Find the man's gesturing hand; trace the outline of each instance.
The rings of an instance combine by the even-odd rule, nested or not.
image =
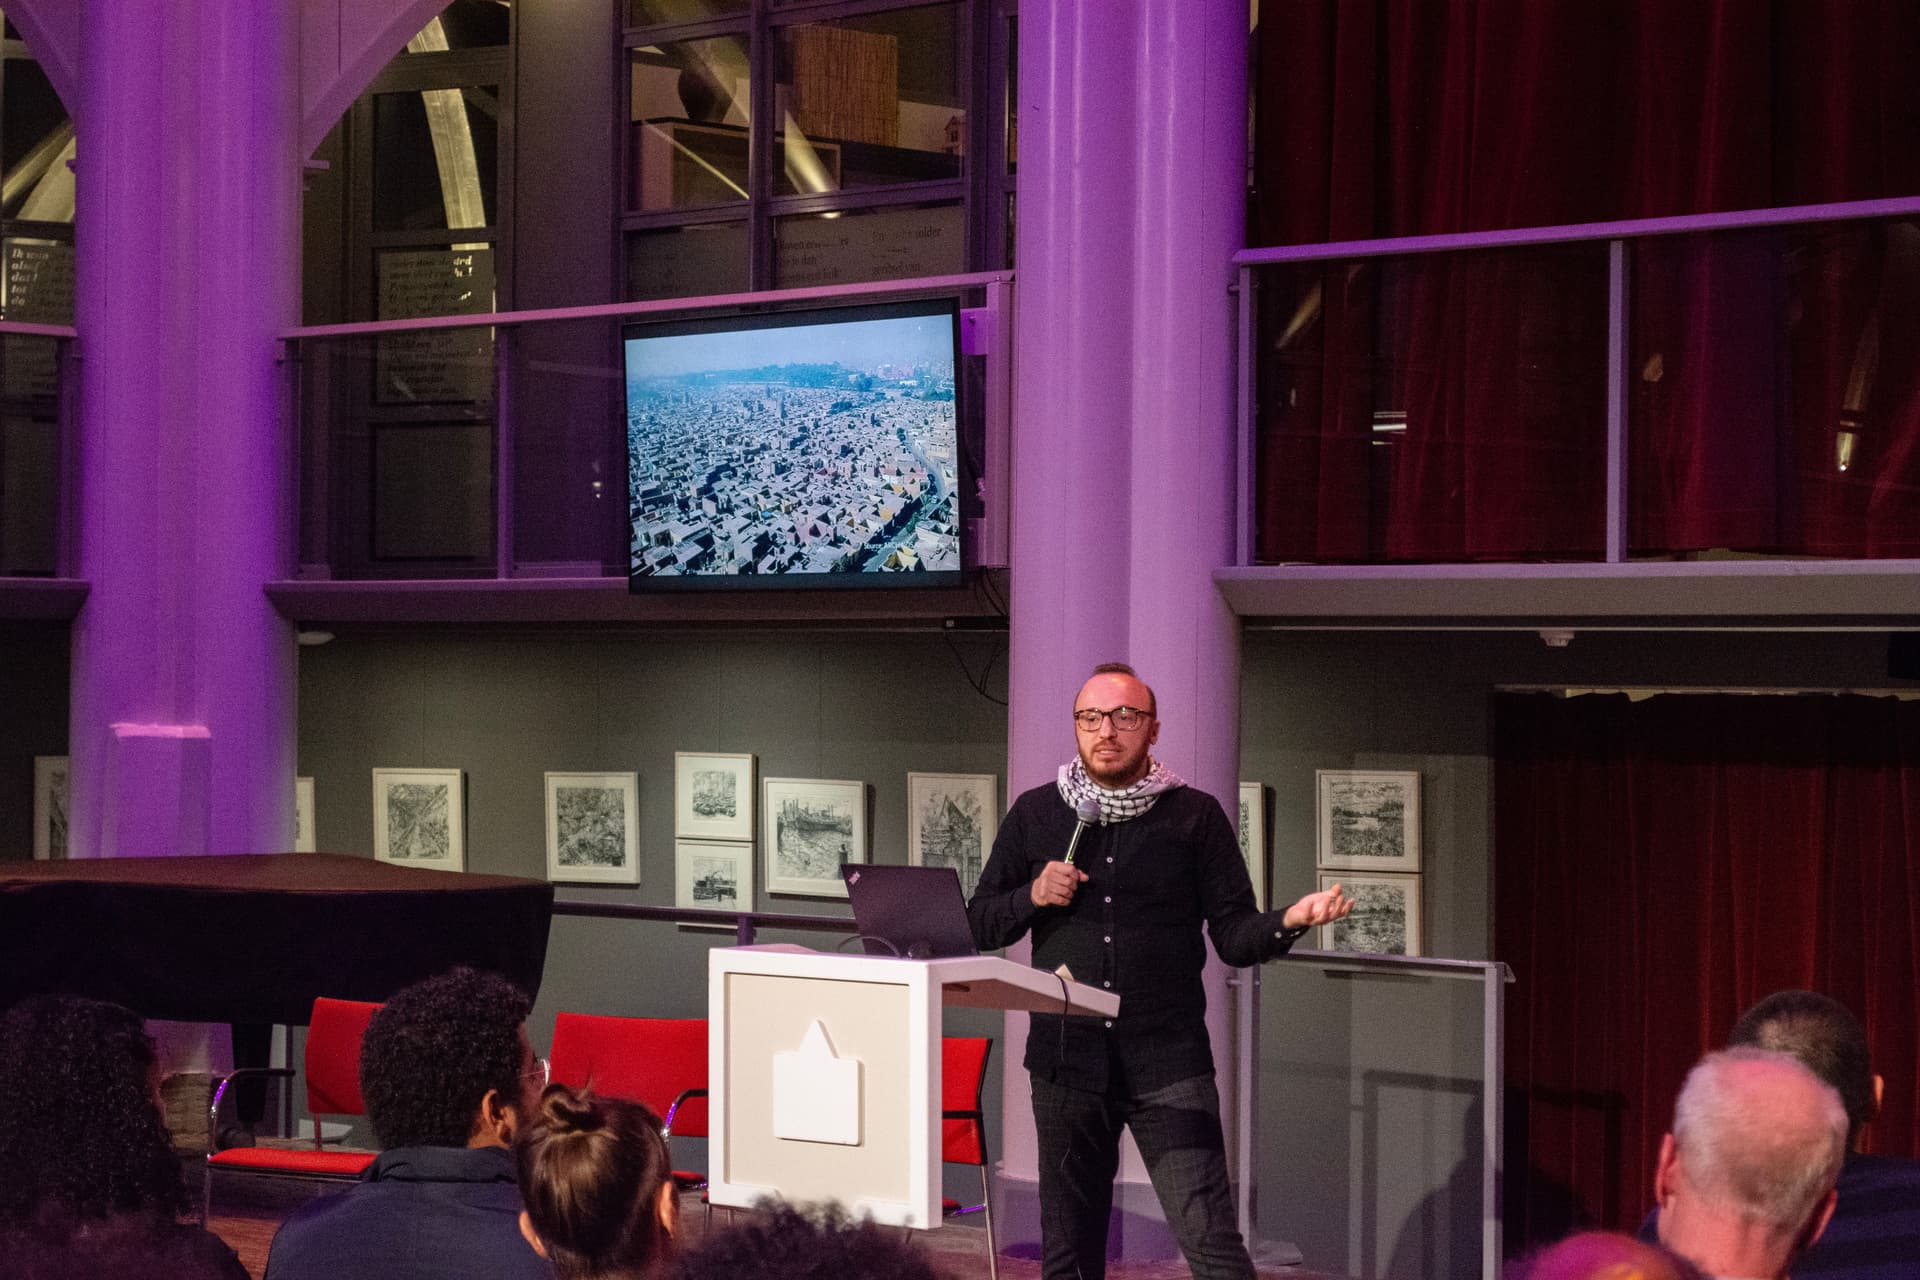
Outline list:
[[[1031,884],[1031,898],[1035,906],[1064,906],[1070,903],[1078,885],[1089,878],[1086,873],[1063,861],[1048,862]]]
[[[1345,917],[1352,909],[1355,901],[1342,893],[1342,885],[1336,884],[1330,889],[1304,896],[1286,911],[1282,920],[1283,927],[1288,929],[1329,924]]]

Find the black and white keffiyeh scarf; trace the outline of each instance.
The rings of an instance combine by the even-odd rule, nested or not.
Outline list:
[[[1058,769],[1058,789],[1069,808],[1077,809],[1080,800],[1092,798],[1100,805],[1100,825],[1110,825],[1143,815],[1151,808],[1161,794],[1188,785],[1154,758],[1146,776],[1125,788],[1108,789],[1098,786],[1088,775],[1081,760],[1077,758]]]

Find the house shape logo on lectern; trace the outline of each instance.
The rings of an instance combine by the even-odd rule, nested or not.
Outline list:
[[[775,1053],[773,1061],[773,1132],[777,1139],[857,1146],[861,1144],[860,1117],[861,1061],[837,1056],[823,1022],[814,1018],[797,1049]]]

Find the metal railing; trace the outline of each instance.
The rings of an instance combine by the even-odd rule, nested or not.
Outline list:
[[[546,404],[515,391],[515,380],[536,378],[577,389],[587,402],[618,378],[618,328],[623,321],[739,311],[772,311],[811,303],[875,300],[960,293],[982,301],[962,311],[963,351],[986,357],[982,403],[985,515],[971,530],[974,563],[992,567],[1006,564],[1006,496],[1011,408],[1012,272],[992,271],[895,280],[595,305],[306,326],[285,330],[294,420],[302,424],[299,477],[302,576],[312,579],[402,577],[469,579],[496,583],[510,579],[614,579],[601,546],[569,541],[573,555],[523,556],[515,533],[534,517],[515,509],[524,456],[542,446],[534,430],[516,430],[516,405]],[[458,573],[428,564],[420,573],[387,573],[336,561],[336,546],[369,544],[378,501],[372,494],[372,433],[416,420],[491,430],[492,544],[490,557],[467,556]],[[414,404],[360,385],[379,385],[384,359],[404,360],[408,369],[431,361],[434,353],[393,356],[397,341],[485,329],[487,353],[459,350],[458,380],[472,384],[469,398]],[[624,494],[623,459],[608,451],[598,462],[596,497],[620,500]],[[543,331],[587,353],[581,363],[522,353]],[[349,469],[335,438],[367,434],[366,457]],[[578,410],[573,425],[582,438],[601,425],[611,437],[617,424]],[[491,375],[471,362],[490,358]]]
[[[557,899],[552,907],[554,916],[645,921],[697,926],[734,925],[736,946],[753,946],[759,930],[775,928],[795,931],[843,933],[858,936],[852,916],[823,916],[751,911],[735,911],[564,900]]]
[[[1630,252],[1636,240],[1920,216],[1920,196],[1638,219],[1254,248],[1237,253],[1239,338],[1237,566],[1257,569],[1253,541],[1256,517],[1255,472],[1258,327],[1255,300],[1260,270],[1277,266],[1578,244],[1605,244],[1607,252],[1606,447],[1606,531],[1602,565],[1577,562],[1551,565],[1552,574],[1579,577],[1627,563],[1627,419]],[[1459,572],[1458,564],[1291,566],[1289,572],[1322,568],[1331,573],[1351,573],[1355,567],[1412,579]],[[1744,565],[1746,572],[1763,577],[1807,572],[1807,559],[1784,559]],[[1920,573],[1920,561],[1880,561],[1886,570]],[[1496,577],[1519,567],[1519,563],[1479,565],[1475,571]],[[1725,571],[1723,566],[1696,569],[1682,564],[1663,567],[1678,574]]]

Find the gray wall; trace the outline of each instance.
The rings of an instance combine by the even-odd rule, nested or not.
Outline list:
[[[1532,632],[1254,632],[1245,637],[1241,777],[1272,788],[1273,902],[1282,905],[1314,884],[1315,768],[1415,769],[1423,773],[1423,867],[1427,955],[1484,960],[1491,950],[1491,701],[1498,686],[1881,689],[1909,684],[1887,679],[1885,634],[1583,632],[1565,649],[1549,649]],[[1299,1243],[1310,1265],[1369,1278],[1479,1275],[1478,1082],[1481,1046],[1478,989],[1471,984],[1410,979],[1355,979],[1284,963],[1263,975],[1257,1089],[1256,1236]]]
[[[348,633],[301,654],[299,770],[315,778],[318,847],[362,854],[372,849],[371,770],[376,767],[458,767],[466,773],[467,868],[479,872],[545,878],[544,771],[638,771],[642,884],[636,888],[561,886],[561,899],[673,904],[673,757],[676,750],[754,752],[760,776],[859,779],[868,782],[870,857],[879,863],[906,861],[906,775],[910,770],[1004,774],[1005,710],[970,687],[946,637],[921,633],[413,633]],[[619,1015],[705,1016],[707,950],[734,937],[659,924],[556,917],[544,984],[528,1029],[543,1052],[559,1010]],[[845,917],[845,901],[769,895],[756,883],[758,910]],[[962,1009],[948,1017],[948,1033],[1000,1036],[999,1016]],[[1005,637],[972,635],[953,639],[977,676]],[[764,934],[760,939],[837,946],[849,933]],[[987,1088],[991,1132],[997,1132],[999,1055]],[[1004,698],[1003,665],[990,689]],[[954,1194],[968,1193],[962,1172]]]
[[[67,754],[69,663],[69,628],[64,624],[40,623],[0,623],[0,861],[32,859],[32,803],[34,756]]]

